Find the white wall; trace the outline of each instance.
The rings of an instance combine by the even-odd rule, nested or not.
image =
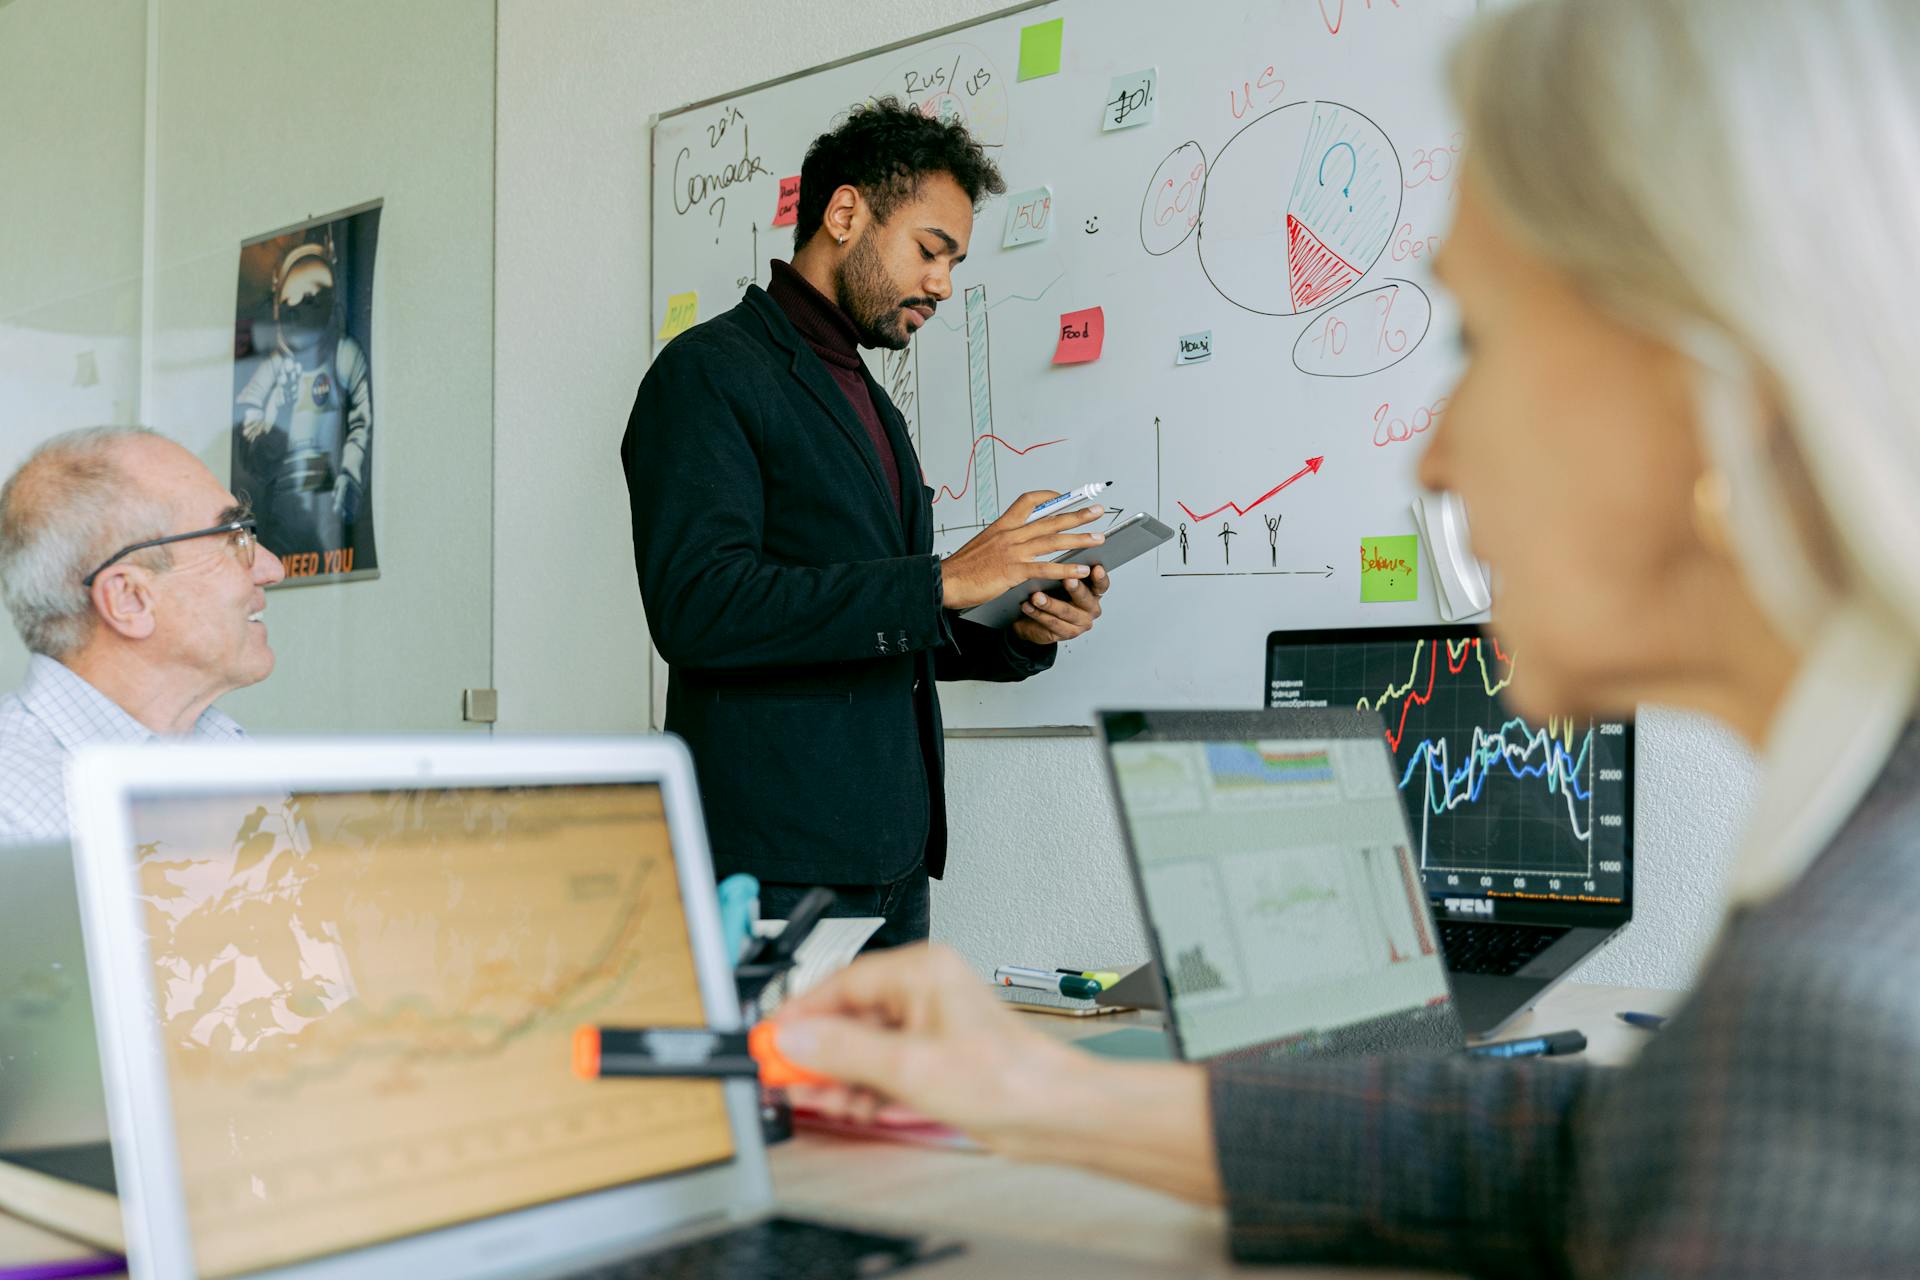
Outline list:
[[[191,0],[19,0],[0,8],[0,476],[43,438],[77,425],[142,421],[181,441],[222,477],[228,470],[235,293],[241,241],[316,216],[383,197],[373,310],[374,500],[381,565],[379,580],[273,592],[267,617],[279,661],[274,677],[221,703],[253,730],[462,731],[460,690],[491,682],[493,30],[492,7],[467,0],[332,0],[323,16],[296,0],[218,6]],[[0,622],[0,690],[17,684],[26,655],[11,627]],[[149,387],[140,388],[144,306],[152,318]],[[156,73],[149,119],[149,16]],[[311,65],[326,71],[302,83],[294,74]]]
[[[713,0],[709,3],[499,0],[498,207],[496,662],[504,729],[639,728],[646,724],[646,645],[630,556],[626,500],[615,451],[647,353],[648,117],[655,113],[1003,8],[996,0]],[[1144,957],[1106,782],[1091,740],[965,739],[948,743],[954,846],[948,879],[934,889],[934,930],[985,968],[997,962],[1120,962]],[[1728,736],[1691,717],[1650,712],[1641,723],[1637,808],[1639,921],[1584,972],[1593,979],[1678,988],[1690,982],[1717,918],[1717,886],[1751,785],[1749,760]]]
[[[304,0],[252,0],[244,6],[158,0],[152,285],[154,373],[142,419],[191,448],[220,476],[228,474],[233,398],[233,331],[240,245],[244,240],[381,198],[372,308],[372,503],[380,563],[378,579],[270,592],[266,619],[279,662],[271,679],[223,698],[221,706],[255,731],[462,731],[461,690],[488,685],[491,665],[492,287],[493,22],[486,6],[463,0],[331,0],[321,15]],[[309,62],[326,71],[305,84],[293,76]]]
[[[667,104],[659,76],[674,61],[656,29],[669,11],[691,29],[694,6],[590,3],[585,0],[503,0],[498,9],[499,62],[496,173],[496,355],[495,686],[500,694],[500,732],[647,730],[650,650],[635,577],[627,494],[617,450],[649,350],[646,245],[649,113]]]
[[[138,403],[147,0],[74,0],[60,5],[29,0],[0,7],[0,477],[9,474],[39,440],[64,429],[132,419]],[[26,668],[26,651],[9,624],[0,618],[0,689],[13,688]]]

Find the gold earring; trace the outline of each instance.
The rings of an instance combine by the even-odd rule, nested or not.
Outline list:
[[[1708,470],[1698,477],[1693,488],[1693,524],[1696,534],[1706,547],[1718,554],[1725,555],[1730,551],[1729,515],[1731,502],[1730,486],[1724,474],[1717,470]]]

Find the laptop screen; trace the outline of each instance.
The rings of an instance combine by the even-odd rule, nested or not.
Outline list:
[[[131,811],[160,1025],[194,1253],[201,1275],[236,1275],[731,1159],[735,1149],[719,1082],[581,1081],[570,1071],[572,1031],[581,1024],[703,1025],[705,1020],[661,792],[655,784],[623,784],[210,796],[134,795]]]
[[[1267,646],[1269,707],[1354,707],[1380,711],[1415,842],[1415,852],[1430,898],[1461,907],[1491,909],[1495,898],[1511,904],[1577,904],[1599,909],[1624,909],[1630,896],[1632,726],[1624,721],[1522,717],[1506,705],[1502,696],[1523,656],[1503,645],[1495,633],[1472,625],[1323,632],[1273,632]]]
[[[1458,1049],[1464,1042],[1416,870],[1377,718],[1348,713],[1112,713],[1104,717],[1110,757],[1144,908],[1170,992],[1169,1009],[1184,1057],[1201,1060],[1245,1050],[1338,1054]]]

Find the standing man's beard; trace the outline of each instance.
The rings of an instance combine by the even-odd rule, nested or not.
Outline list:
[[[935,300],[928,298],[899,299],[876,251],[864,233],[850,251],[836,276],[835,302],[857,329],[861,345],[872,348],[902,349],[908,345],[911,335],[906,326],[904,308],[911,305],[937,306]]]

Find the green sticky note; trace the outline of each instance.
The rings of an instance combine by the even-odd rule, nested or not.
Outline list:
[[[1064,17],[1024,27],[1021,31],[1019,64],[1017,79],[1022,81],[1054,75],[1060,72],[1064,25]]]
[[[1409,602],[1418,599],[1418,535],[1399,536],[1364,538],[1361,542],[1361,602],[1366,603]]]

